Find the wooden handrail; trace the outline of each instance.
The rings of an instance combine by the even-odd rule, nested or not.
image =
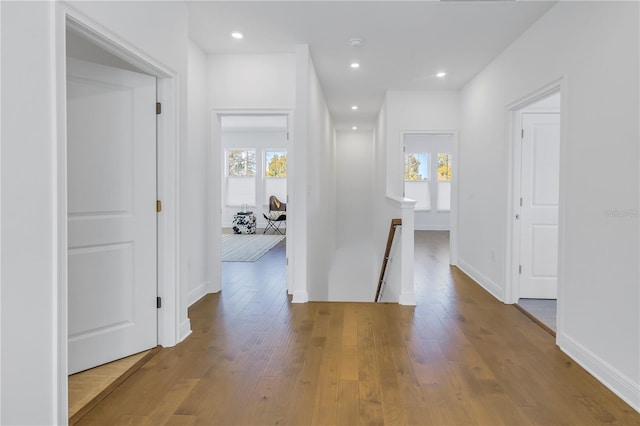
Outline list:
[[[377,302],[380,296],[385,273],[387,265],[389,258],[391,248],[395,234],[396,227],[402,225],[402,219],[396,218],[398,219],[392,219],[391,221],[388,238],[379,279],[376,293],[375,298],[375,302]]]

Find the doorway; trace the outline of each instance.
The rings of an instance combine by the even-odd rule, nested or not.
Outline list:
[[[289,164],[291,159],[290,118],[289,112],[237,112],[225,113],[217,112],[214,118],[214,133],[219,142],[219,158],[215,163],[219,164],[219,194],[221,213],[218,224],[221,236],[220,242],[222,286],[227,279],[226,275],[232,270],[237,272],[244,265],[249,270],[252,263],[258,262],[266,253],[277,252],[279,256],[265,256],[278,267],[282,266],[286,271],[283,289],[288,289],[291,273],[287,256],[291,242],[287,217],[291,215],[288,201],[292,186]],[[273,203],[278,205],[276,213]]]
[[[67,123],[67,47],[65,42],[69,33],[75,35],[84,43],[89,43],[112,55],[110,65],[126,70],[132,68],[150,76],[156,81],[155,98],[163,107],[163,113],[156,116],[152,103],[155,124],[157,168],[152,180],[158,184],[151,204],[156,205],[155,198],[159,198],[172,207],[157,217],[155,233],[156,237],[156,287],[158,295],[162,295],[166,309],[155,310],[157,297],[153,296],[151,303],[154,307],[156,322],[154,341],[162,346],[173,346],[184,337],[181,315],[187,311],[177,307],[181,290],[177,278],[171,273],[178,267],[177,246],[179,236],[177,229],[178,206],[177,163],[168,160],[178,157],[176,98],[177,94],[175,74],[163,65],[150,59],[142,52],[131,46],[122,46],[125,42],[76,11],[59,4],[59,12],[56,19],[56,40],[61,40],[56,45],[56,91],[58,100],[56,125],[57,133],[57,169],[59,173],[56,183],[57,191],[57,275],[58,283],[57,296],[58,316],[57,339],[58,343],[57,386],[59,422],[64,424],[68,419],[68,372],[69,304],[68,281],[70,274],[68,248],[70,228],[68,222],[68,187],[70,183],[67,171],[68,134]],[[122,305],[116,304],[113,309],[123,309]]]
[[[513,153],[513,233],[511,258],[512,262],[512,293],[518,307],[549,331],[555,333],[557,328],[558,267],[560,188],[560,92],[547,95],[515,111],[517,122]]]

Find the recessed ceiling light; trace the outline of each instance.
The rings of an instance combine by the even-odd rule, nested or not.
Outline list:
[[[235,31],[231,33],[231,36],[235,39],[243,39],[244,36],[242,32],[236,31]]]
[[[358,129],[357,126],[353,126],[352,129],[353,130],[357,130]]]
[[[356,69],[360,67],[360,64],[357,62],[352,62],[350,65],[351,68]]]
[[[354,105],[350,108],[353,110],[358,110],[358,106],[356,105]]]
[[[446,76],[446,73],[444,72],[439,72],[435,75],[439,78],[442,78]]]

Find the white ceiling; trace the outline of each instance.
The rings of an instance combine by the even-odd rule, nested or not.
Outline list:
[[[460,89],[552,6],[554,1],[241,1],[187,1],[190,12],[190,37],[208,53],[293,53],[297,44],[309,44],[315,65],[335,127],[339,130],[351,129],[353,125],[366,130],[374,127],[386,90],[451,90]],[[356,36],[364,41],[360,48],[353,48],[348,41]],[[243,31],[245,38],[239,41],[231,38],[230,33],[235,30]],[[353,71],[349,66],[352,59],[361,62],[361,68]],[[441,70],[448,72],[443,80],[434,75]],[[360,108],[356,111],[350,109],[354,104]]]

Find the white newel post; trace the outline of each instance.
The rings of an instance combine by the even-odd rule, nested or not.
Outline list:
[[[414,289],[414,212],[416,201],[411,199],[403,198],[400,204],[402,210],[401,245],[401,289],[399,301],[400,305],[416,305],[416,301]]]
[[[394,206],[400,208],[401,213],[402,225],[399,229],[400,235],[400,245],[399,249],[400,267],[400,289],[399,304],[415,306],[416,302],[414,287],[414,213],[416,201],[411,199],[400,197],[387,196],[388,199],[393,202]]]

